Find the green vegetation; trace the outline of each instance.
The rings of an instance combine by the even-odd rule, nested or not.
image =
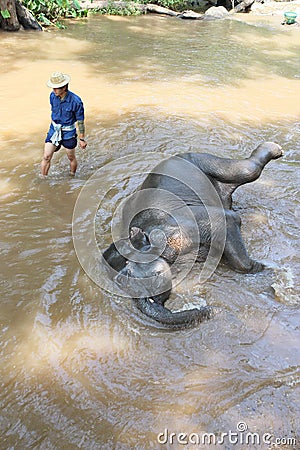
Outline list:
[[[175,11],[180,11],[185,10],[188,2],[183,0],[156,0],[152,2],[149,2],[171,9]],[[149,3],[146,1],[142,3]]]
[[[171,9],[175,11],[181,11],[186,9],[187,4],[188,0],[120,0],[127,5],[125,6],[123,5],[119,6],[115,5],[118,0],[112,0],[108,2],[108,6],[102,8],[95,11],[101,14],[122,15],[136,15],[143,14],[141,8],[136,7],[135,4],[138,5],[150,3],[156,4],[156,5]]]
[[[134,0],[132,1],[127,1],[125,0],[126,6],[118,6],[113,2],[115,1],[109,2],[108,0],[108,5],[100,9],[95,10],[93,11],[102,14],[115,15],[124,16],[139,15],[143,13],[141,10],[136,7],[135,7],[134,3],[141,3],[143,2],[138,2]]]
[[[42,26],[46,26],[55,25],[61,28],[65,27],[57,20],[64,18],[72,18],[83,17],[87,16],[88,12],[87,10],[81,9],[81,5],[79,4],[78,0],[71,0],[73,1],[65,0],[22,0],[23,5],[30,10],[36,19]]]
[[[10,12],[9,13],[8,9],[4,9],[6,10],[1,10],[0,12],[2,17],[5,19],[7,19],[11,17]]]
[[[126,6],[117,6],[113,0],[105,7],[100,9],[95,7],[95,9],[93,10],[82,9],[78,0],[22,0],[23,5],[30,10],[38,22],[43,26],[48,26],[55,25],[61,28],[65,27],[58,20],[66,18],[78,18],[85,17],[90,13],[98,12],[102,14],[121,15],[137,15],[142,13],[140,8],[135,7],[134,3],[139,4],[145,4],[150,2],[146,0],[125,0]],[[175,10],[183,10],[187,3],[183,0],[154,0],[152,3]]]

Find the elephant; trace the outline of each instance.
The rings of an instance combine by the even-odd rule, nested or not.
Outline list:
[[[179,153],[169,157],[158,164],[146,177],[137,191],[124,202],[121,224],[121,236],[103,252],[103,258],[113,282],[132,299],[137,308],[157,325],[173,329],[180,329],[196,325],[213,316],[213,308],[209,306],[178,311],[172,311],[165,306],[165,302],[169,299],[174,283],[185,269],[206,258],[213,262],[211,271],[222,261],[235,271],[242,273],[256,273],[263,270],[265,266],[249,256],[241,233],[241,218],[232,208],[232,195],[238,187],[254,181],[259,178],[264,168],[271,160],[280,158],[283,154],[282,147],[275,142],[262,142],[246,159],[232,159],[220,157],[207,153]]]

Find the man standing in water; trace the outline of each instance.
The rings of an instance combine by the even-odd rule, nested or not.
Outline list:
[[[48,87],[53,89],[50,95],[51,113],[51,125],[45,140],[44,153],[43,159],[41,163],[41,177],[47,176],[53,154],[63,146],[66,150],[68,158],[70,162],[70,175],[74,176],[77,168],[77,162],[75,152],[77,142],[76,121],[79,133],[79,144],[81,149],[85,149],[87,145],[85,140],[84,109],[83,103],[80,97],[68,90],[68,86],[70,79],[69,75],[58,72],[53,72],[47,83]]]

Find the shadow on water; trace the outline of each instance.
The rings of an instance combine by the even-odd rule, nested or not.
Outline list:
[[[198,102],[189,101],[182,111],[182,98],[160,96],[152,105],[151,100],[130,103],[124,96],[119,105],[115,99],[112,110],[106,100],[102,111],[94,99],[89,84],[99,80],[100,100],[106,93],[101,91],[103,78],[119,88],[115,96],[121,96],[121,85],[128,79],[124,76],[133,66],[139,80],[145,78],[144,67],[151,64],[151,76],[165,76],[167,81],[194,71],[204,77],[212,71],[212,79],[226,84],[248,76],[250,61],[262,58],[261,67],[278,71],[276,57],[254,43],[247,58],[232,63],[232,73],[226,76],[208,63],[215,58],[225,64],[227,50],[223,41],[219,51],[216,43],[228,32],[228,43],[246,50],[245,35],[250,34],[255,39],[269,38],[269,32],[229,22],[224,25],[193,24],[187,29],[185,22],[146,18],[118,20],[92,18],[85,22],[70,25],[63,39],[61,32],[41,36],[40,56],[26,44],[33,38],[27,34],[19,48],[10,43],[19,58],[8,67],[13,77],[15,64],[23,75],[27,60],[34,59],[40,71],[48,76],[49,67],[63,61],[68,50],[70,69],[86,67],[81,92],[89,94],[88,136],[89,146],[86,152],[78,152],[79,168],[77,178],[69,178],[67,161],[62,151],[55,155],[48,180],[38,180],[41,138],[45,130],[44,125],[36,122],[23,139],[7,126],[7,142],[1,157],[1,303],[0,352],[1,356],[0,431],[1,447],[17,449],[32,448],[51,450],[64,449],[139,450],[184,448],[178,443],[158,444],[158,433],[180,433],[193,434],[212,433],[217,437],[231,430],[235,432],[240,421],[252,432],[269,433],[278,438],[299,439],[299,288],[297,281],[300,271],[296,250],[298,245],[299,123],[297,116],[288,117],[287,108],[275,118],[258,116],[251,102],[243,117],[230,108],[235,97],[216,112],[214,103],[207,111],[200,111]],[[285,149],[285,158],[270,163],[259,180],[238,190],[233,203],[242,218],[242,231],[251,255],[266,262],[272,268],[257,275],[237,275],[222,265],[205,285],[198,285],[198,265],[171,298],[171,306],[203,298],[219,309],[215,318],[195,329],[172,333],[157,329],[137,314],[130,300],[111,295],[94,284],[79,266],[72,240],[72,212],[80,190],[90,176],[104,165],[125,155],[155,152],[165,156],[184,151],[207,151],[223,157],[247,157],[257,144],[266,140],[278,141]],[[103,190],[116,187],[109,206],[113,212],[114,201],[126,193],[126,183],[115,186],[115,171],[108,182],[102,180]],[[261,441],[249,447],[241,442],[246,433],[241,433],[234,447],[240,450],[266,448]],[[198,53],[200,44],[208,52],[212,40],[210,61],[199,61]],[[232,450],[234,444],[227,442],[223,445],[201,447]],[[108,57],[106,70],[97,51],[100,47]],[[120,165],[118,170],[126,181],[132,173]],[[161,40],[158,54],[152,37],[157,33]],[[15,118],[15,124],[22,129],[25,116]],[[184,57],[176,67],[175,48]],[[293,55],[291,73],[287,69],[284,76],[293,80]],[[188,45],[192,49],[190,62],[184,52]],[[188,95],[195,95],[199,87],[195,84]],[[201,41],[202,30],[212,34]],[[135,88],[126,95],[135,99]],[[290,449],[299,445],[289,445],[276,447]],[[41,104],[33,96],[32,105]],[[226,60],[224,74],[230,68]],[[111,240],[108,232],[104,244]],[[189,41],[183,45],[183,36]]]

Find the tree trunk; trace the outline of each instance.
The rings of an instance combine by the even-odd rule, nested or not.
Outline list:
[[[19,0],[0,0],[0,27],[6,31],[18,31],[22,27],[26,29],[42,30],[42,28],[34,18],[30,11],[23,6]]]
[[[251,8],[251,7],[255,0],[242,0],[238,5],[233,8],[231,12],[238,13],[242,12],[247,13]]]
[[[17,16],[15,0],[0,0],[0,26],[6,31],[18,31],[20,28],[19,20],[18,20]]]

